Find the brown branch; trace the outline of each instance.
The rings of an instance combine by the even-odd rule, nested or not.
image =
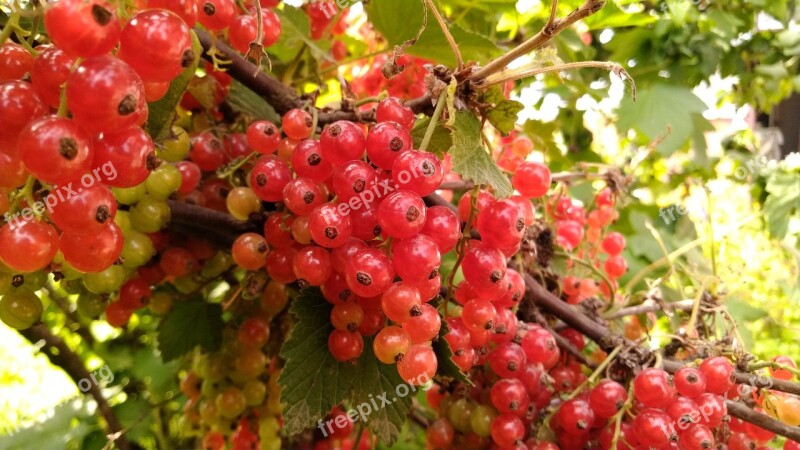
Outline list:
[[[741,403],[727,400],[725,401],[728,412],[731,416],[736,417],[746,422],[753,424],[782,436],[783,436],[800,443],[800,427],[792,427],[764,414],[758,412]]]
[[[231,62],[225,66],[229,75],[263,98],[275,109],[277,113],[282,115],[292,109],[306,107],[308,102],[299,96],[295,89],[268,75],[225,43],[215,38],[206,31],[195,27],[196,33],[204,50],[203,57],[210,61],[214,60],[209,53],[215,47],[217,57]],[[340,120],[375,122],[375,109],[357,113],[353,111],[337,111],[322,109],[318,115],[318,124],[322,126]],[[404,103],[416,113],[431,113],[433,107],[430,95],[427,94]]]
[[[239,235],[249,232],[262,233],[261,227],[251,221],[238,221],[229,214],[178,201],[168,200],[171,213],[171,218],[167,229],[177,233],[193,235],[210,243],[222,248],[229,248]]]
[[[39,350],[46,355],[52,364],[61,368],[66,372],[77,386],[83,380],[92,380],[91,375],[75,352],[59,337],[53,334],[45,324],[39,324],[18,332],[33,345],[43,340],[44,346]],[[131,444],[120,433],[123,429],[114,412],[104,397],[100,388],[96,383],[91,382],[88,392],[97,404],[100,412],[107,424],[109,436],[117,436],[115,442],[120,450],[131,450]]]
[[[483,80],[492,74],[507,67],[511,62],[528,53],[541,47],[558,34],[576,22],[585,18],[599,11],[605,4],[605,0],[586,0],[582,6],[572,12],[563,19],[557,19],[555,16],[558,0],[553,0],[550,18],[543,28],[535,35],[529,39],[502,56],[498,57],[476,72],[471,75],[470,80],[474,82],[478,82]]]

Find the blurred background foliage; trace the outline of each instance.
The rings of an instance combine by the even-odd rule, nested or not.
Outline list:
[[[747,349],[764,358],[782,354],[800,358],[800,307],[800,270],[800,156],[780,147],[768,117],[775,107],[799,89],[800,30],[794,0],[609,0],[601,12],[561,34],[552,45],[519,62],[544,65],[585,60],[606,60],[621,63],[635,80],[639,95],[634,103],[624,82],[600,70],[585,70],[525,80],[515,85],[511,96],[523,104],[516,131],[528,135],[554,172],[574,170],[577,162],[597,163],[585,170],[601,172],[611,166],[619,167],[630,180],[617,229],[628,237],[629,274],[620,281],[634,293],[646,292],[651,282],[664,283],[667,303],[694,296],[704,286],[725,299]],[[17,334],[0,323],[0,448],[101,448],[105,443],[90,402],[85,402],[68,378],[52,366]],[[43,319],[83,357],[92,370],[107,364],[114,371],[114,381],[105,388],[130,438],[149,448],[180,426],[169,412],[180,407],[176,384],[179,364],[162,364],[154,341],[156,320],[146,314],[135,319],[125,336],[99,323],[80,319],[97,337],[93,343],[78,337],[60,309],[51,302]],[[536,33],[547,20],[551,3],[540,0],[440,0],[466,58],[484,61]],[[301,1],[288,1],[280,13],[285,30],[279,44],[270,50],[276,77],[300,83],[305,91],[321,88],[320,104],[338,99],[337,71],[330,68],[329,41],[308,41],[309,20],[297,7]],[[422,18],[420,3],[409,0],[371,0],[365,11],[387,41],[370,50],[358,37],[343,38],[352,55],[382,54],[415,33]],[[434,26],[408,52],[452,66],[452,55]],[[562,17],[583,3],[579,0],[562,0],[557,7]],[[579,183],[570,187],[572,195],[589,201],[591,189]],[[666,208],[678,206],[688,211],[667,221]],[[654,333],[674,333],[664,317]],[[354,4],[348,14],[366,14],[362,4]]]

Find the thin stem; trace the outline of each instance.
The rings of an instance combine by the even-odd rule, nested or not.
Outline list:
[[[512,81],[523,79],[541,74],[585,68],[597,68],[606,70],[629,82],[632,87],[633,96],[635,99],[636,91],[636,87],[632,78],[622,66],[614,62],[596,61],[583,61],[577,62],[561,64],[545,67],[540,67],[538,62],[520,68],[500,71],[486,78],[481,85],[487,87]]]
[[[419,151],[426,151],[442,113],[446,100],[447,90],[443,90],[438,99],[436,106],[425,134],[421,143],[419,147]]]
[[[622,419],[626,413],[633,405],[634,396],[633,393],[633,383],[631,383],[628,392],[628,398],[623,406],[612,418],[614,425],[614,433],[612,439],[611,444],[609,448],[614,449],[618,449],[617,445],[621,432],[621,425]],[[626,444],[630,449],[631,447],[626,441]]]
[[[463,67],[463,59],[460,50],[447,25],[443,18],[434,4],[432,0],[424,0],[427,6],[431,11],[439,24],[456,58],[457,66],[459,70]]]
[[[699,288],[697,294],[695,297],[691,311],[691,315],[689,321],[687,325],[687,329],[691,334],[695,327],[699,313],[701,301],[705,293],[705,289],[708,284],[709,278],[705,277],[701,283],[700,290]]]
[[[752,372],[760,369],[767,368],[774,370],[784,370],[792,373],[795,377],[800,378],[800,369],[783,364],[773,361],[762,361],[760,362],[752,363],[747,366],[747,371]]]
[[[360,100],[358,100],[355,104],[355,106],[358,107],[365,105],[365,104],[381,102],[380,101],[384,99],[380,96],[373,96],[371,97],[364,98]]]
[[[17,26],[20,15],[19,11],[15,11],[11,13],[5,26],[0,33],[0,45],[3,45],[11,36]]]
[[[559,33],[574,23],[587,17],[599,11],[605,5],[605,0],[586,0],[582,6],[571,13],[566,17],[562,19],[556,19],[556,15],[558,0],[553,0],[550,17],[542,29],[534,36],[505,54],[497,58],[489,63],[484,67],[473,74],[470,78],[471,81],[478,82],[503,69],[520,57],[528,53],[541,47]]]
[[[589,377],[569,394],[566,398],[566,400],[571,400],[581,393],[586,387],[591,385],[603,372],[619,353],[623,347],[618,345],[603,361],[593,372]]]
[[[447,309],[450,299],[453,297],[454,283],[456,273],[467,253],[467,244],[471,238],[470,232],[477,208],[477,200],[480,190],[480,186],[478,185],[473,188],[471,195],[470,213],[461,237],[457,245],[457,259],[448,275],[446,286],[448,291],[444,304],[444,316],[447,317]]]
[[[563,257],[581,265],[591,270],[593,274],[601,278],[605,284],[609,287],[610,293],[610,298],[613,300],[616,294],[616,290],[613,285],[603,272],[593,265],[574,256],[570,254],[560,251],[556,251],[554,254],[557,256]]]

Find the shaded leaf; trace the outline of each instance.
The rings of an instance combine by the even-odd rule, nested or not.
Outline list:
[[[235,111],[246,114],[255,119],[263,120],[267,120],[274,123],[280,123],[280,117],[273,107],[261,97],[239,82],[234,80],[229,89],[229,93],[226,101]]]
[[[198,345],[208,352],[218,350],[221,343],[224,324],[222,318],[222,308],[220,304],[208,303],[199,299],[176,302],[172,309],[158,327],[158,346],[164,362],[170,361],[179,357],[194,349]]]

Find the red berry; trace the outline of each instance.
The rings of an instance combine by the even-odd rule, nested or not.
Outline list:
[[[44,25],[52,42],[73,58],[86,58],[99,56],[109,53],[117,44],[120,34],[120,24],[112,6],[103,1],[64,0],[51,4],[46,10],[44,17]]]
[[[668,374],[664,370],[653,368],[648,368],[641,371],[634,379],[634,395],[637,401],[646,407],[661,408],[666,407],[671,402],[674,395],[674,391]]]
[[[556,414],[555,419],[565,433],[577,435],[585,435],[593,424],[595,419],[594,413],[589,404],[586,400],[580,398],[576,398],[563,403]]]
[[[52,226],[43,222],[34,220],[15,220],[4,225],[0,230],[0,259],[13,270],[24,273],[33,272],[47,267],[50,263],[58,250],[58,235]]]
[[[699,369],[706,378],[707,391],[716,394],[723,394],[732,388],[735,384],[734,375],[734,367],[725,357],[712,357],[704,360],[700,365]]]
[[[196,56],[192,49],[192,41],[189,28],[183,20],[176,14],[163,9],[149,9],[136,13],[122,30],[120,37],[120,46],[116,56],[129,64],[139,75],[144,81],[167,82],[171,81],[180,75],[184,69],[192,64]]]
[[[591,408],[598,417],[602,419],[608,419],[615,415],[622,407],[627,399],[627,391],[622,385],[615,381],[608,379],[604,379],[591,390],[589,396],[589,401]]]
[[[355,360],[362,354],[364,345],[362,336],[359,333],[334,329],[329,336],[328,343],[331,354],[337,361],[344,362]]]
[[[393,193],[381,202],[378,212],[378,221],[384,233],[395,238],[408,238],[415,235],[421,231],[426,221],[426,207],[422,198],[414,192],[401,190]]]
[[[334,166],[338,166],[352,160],[361,159],[366,147],[366,137],[360,127],[353,123],[348,121],[339,121],[333,123],[324,130],[321,136],[320,141],[321,151],[325,158],[331,162]]]
[[[633,424],[634,433],[638,441],[642,444],[652,448],[663,449],[669,447],[670,443],[678,439],[673,424],[669,416],[665,412],[656,409],[648,408],[639,412],[634,419]]]
[[[525,196],[531,198],[536,198],[544,196],[549,189],[551,182],[551,176],[549,168],[544,164],[536,162],[527,162],[520,165],[512,178],[512,183],[515,189]]]
[[[685,367],[678,370],[674,375],[674,384],[677,391],[680,395],[691,398],[697,398],[705,392],[706,388],[706,380],[704,375],[697,369]]]
[[[415,116],[412,110],[406,106],[398,99],[393,97],[389,97],[380,102],[376,110],[376,119],[378,123],[389,122],[393,122],[397,123],[410,132],[414,124]]]
[[[513,447],[525,437],[525,426],[523,422],[518,416],[509,414],[503,414],[494,418],[490,428],[493,441],[501,448]]]
[[[110,56],[100,56],[87,59],[68,77],[66,92],[67,103],[75,122],[92,132],[114,132],[138,124],[142,114],[146,115],[146,108],[144,86],[140,77],[130,66],[121,60]],[[89,91],[93,95],[85,95]]]
[[[367,135],[365,144],[367,155],[371,163],[380,168],[390,170],[398,156],[402,153],[412,148],[413,142],[409,131],[395,122],[383,122],[376,125],[370,129]]]
[[[77,181],[92,168],[93,148],[90,138],[79,126],[69,119],[53,116],[48,116],[32,122],[19,134],[18,149],[27,170],[39,179],[48,183],[57,184],[66,184]]]
[[[490,393],[491,402],[500,414],[513,414],[522,417],[526,415],[530,403],[527,391],[523,383],[519,380],[512,378],[505,378],[497,381],[492,387]]]

